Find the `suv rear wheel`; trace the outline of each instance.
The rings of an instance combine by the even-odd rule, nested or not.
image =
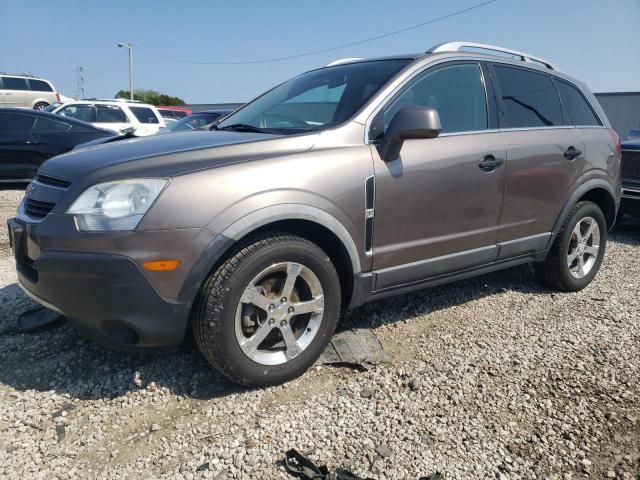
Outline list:
[[[341,313],[341,294],[339,278],[333,265],[326,253],[308,240],[288,234],[270,234],[246,243],[229,256],[205,282],[194,306],[192,324],[195,339],[203,355],[212,366],[234,382],[250,386],[262,386],[283,383],[300,375],[314,363],[329,342]]]
[[[49,106],[49,104],[45,102],[39,102],[34,105],[34,110],[39,110],[39,111],[43,110]]]
[[[536,265],[537,274],[548,285],[563,291],[578,291],[583,289],[593,280],[601,265],[605,251],[607,236],[607,224],[601,209],[595,204],[591,202],[580,202],[573,206],[558,235],[545,261]]]

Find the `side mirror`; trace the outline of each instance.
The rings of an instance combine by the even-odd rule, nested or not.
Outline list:
[[[392,119],[385,133],[383,141],[379,145],[379,151],[381,158],[385,161],[392,161],[399,157],[403,142],[410,139],[428,139],[437,137],[442,129],[438,112],[432,108],[417,106],[408,106],[399,110]]]

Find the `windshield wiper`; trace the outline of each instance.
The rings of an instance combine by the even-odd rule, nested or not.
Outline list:
[[[219,127],[216,125],[213,126],[213,129],[218,130],[230,130],[240,132],[265,133],[273,133],[273,131],[268,129],[261,128],[246,124],[234,124],[223,127]]]

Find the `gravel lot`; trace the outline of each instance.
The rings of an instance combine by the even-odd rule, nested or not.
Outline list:
[[[601,273],[589,288],[577,294],[558,294],[537,286],[529,268],[520,268],[367,305],[347,315],[346,326],[373,326],[393,362],[365,373],[342,368],[318,367],[285,386],[253,391],[232,386],[211,372],[193,349],[185,348],[174,354],[145,356],[116,353],[84,340],[66,324],[34,334],[21,334],[16,325],[17,316],[35,306],[19,289],[5,231],[0,228],[0,477],[5,479],[130,478],[289,478],[276,463],[293,446],[329,468],[346,467],[363,476],[384,479],[413,479],[439,471],[447,478],[611,478],[640,479],[640,263],[640,225],[624,225],[613,234]],[[2,221],[12,215],[23,192],[2,190],[0,197]]]

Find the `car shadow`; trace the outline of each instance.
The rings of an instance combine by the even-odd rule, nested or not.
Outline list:
[[[0,191],[11,190],[20,190],[24,191],[28,185],[30,183],[26,182],[8,182],[6,183],[0,183]]]
[[[249,390],[231,383],[210,368],[192,343],[188,341],[175,352],[160,354],[132,354],[112,350],[85,339],[66,322],[30,333],[24,333],[18,326],[18,319],[21,314],[38,307],[21,290],[15,283],[0,289],[0,382],[21,391],[54,391],[59,394],[67,394],[74,399],[111,399],[143,388],[164,389],[175,395],[199,399],[215,398]],[[373,302],[348,313],[341,324],[340,330],[351,328],[373,328],[444,309],[508,290],[535,293],[551,292],[535,285],[531,267],[524,266],[459,282]]]

